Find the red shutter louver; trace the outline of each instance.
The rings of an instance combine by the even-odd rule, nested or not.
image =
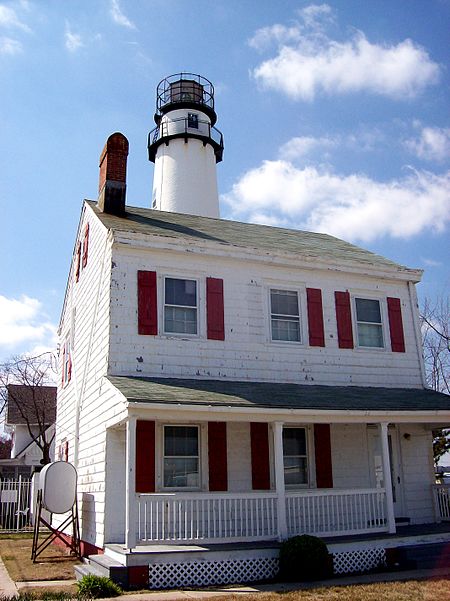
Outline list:
[[[155,492],[155,421],[148,421],[138,420],[136,423],[136,456],[135,489],[136,493],[150,493]]]
[[[89,235],[89,223],[87,223],[85,227],[83,243],[82,267],[85,268],[87,265],[88,257]]]
[[[307,298],[307,310],[308,318],[309,340],[309,345],[323,347],[325,346],[324,333],[323,310],[322,305],[322,293],[320,289],[306,288]]]
[[[155,335],[158,333],[157,320],[157,283],[156,272],[150,271],[138,271],[138,330],[138,334],[143,335]]]
[[[387,297],[388,316],[391,341],[391,348],[393,352],[405,352],[405,346],[403,325],[400,298]]]
[[[330,426],[329,424],[314,424],[315,457],[316,471],[316,482],[317,488],[333,488],[332,462],[331,447]]]
[[[347,292],[340,292],[336,291],[335,296],[336,318],[337,322],[338,344],[339,348],[350,349],[354,348],[352,327],[352,323],[350,299],[350,294]]]
[[[224,319],[224,307],[223,284],[223,279],[208,277],[206,280],[207,313],[207,338],[214,340],[225,340]]]
[[[77,249],[76,258],[76,262],[75,279],[77,283],[79,281],[81,265],[81,242],[78,242]]]
[[[250,424],[251,446],[252,483],[252,490],[270,490],[270,474],[269,451],[269,432],[267,423],[252,422]]]
[[[227,427],[226,422],[208,422],[208,445],[209,479],[209,491],[228,491],[227,457]]]

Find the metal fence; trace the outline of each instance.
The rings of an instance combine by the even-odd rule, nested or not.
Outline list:
[[[32,531],[30,505],[31,507],[31,480],[19,476],[19,480],[4,480],[0,481],[0,533],[16,532],[21,531]]]

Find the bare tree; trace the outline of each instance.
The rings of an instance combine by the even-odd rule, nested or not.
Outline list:
[[[56,400],[56,391],[55,384],[57,364],[55,354],[47,352],[34,357],[24,356],[15,357],[5,363],[0,364],[0,413],[8,413],[10,423],[18,423],[26,425],[29,435],[42,452],[42,465],[51,462],[50,450],[54,437],[54,431],[48,427],[55,422]]]
[[[450,305],[449,298],[440,297],[434,304],[426,298],[421,313],[424,358],[427,375],[427,380],[430,388],[450,395]],[[436,464],[450,448],[450,430],[442,429],[434,432],[433,450]]]

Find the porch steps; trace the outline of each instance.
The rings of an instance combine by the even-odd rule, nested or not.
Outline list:
[[[395,553],[397,556],[396,564],[398,562],[400,566],[409,569],[429,569],[446,568],[450,567],[450,543],[433,543],[412,545],[396,548]]]
[[[128,569],[113,559],[101,554],[92,555],[85,559],[83,564],[75,566],[75,574],[77,581],[86,575],[91,574],[99,576],[106,576],[118,584],[123,588],[127,589],[129,585],[128,578]]]

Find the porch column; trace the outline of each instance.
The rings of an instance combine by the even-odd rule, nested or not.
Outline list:
[[[127,549],[133,549],[136,545],[136,505],[135,482],[136,443],[136,417],[130,416],[127,421],[126,426],[126,499],[125,508],[126,512],[125,521],[125,545]]]
[[[282,435],[283,431],[283,422],[276,422],[273,424],[274,440],[274,466],[275,484],[277,496],[278,522],[278,535],[280,540],[286,539],[288,533],[287,529],[286,510],[285,484],[284,473],[283,446],[283,439]]]
[[[383,476],[386,499],[386,506],[388,530],[391,534],[396,532],[395,518],[393,500],[393,494],[391,474],[390,456],[389,452],[388,429],[388,423],[380,423],[380,436],[382,457],[383,469]]]

